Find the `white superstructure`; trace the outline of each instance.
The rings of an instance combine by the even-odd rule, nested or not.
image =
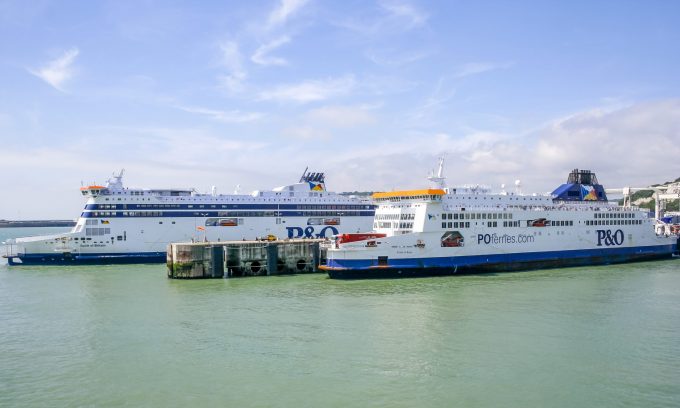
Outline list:
[[[273,235],[280,239],[329,237],[337,233],[356,232],[371,228],[375,207],[370,200],[329,192],[325,188],[324,174],[305,172],[298,183],[278,187],[268,191],[256,191],[250,194],[217,195],[214,191],[210,194],[200,194],[192,189],[137,189],[123,187],[122,171],[103,185],[91,185],[80,189],[87,201],[81,214],[71,232],[49,236],[20,238],[6,242],[10,264],[50,264],[133,262],[165,262],[167,243],[200,240],[218,241],[252,239]]]

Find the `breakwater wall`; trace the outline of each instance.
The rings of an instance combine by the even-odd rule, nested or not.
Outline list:
[[[272,241],[238,241],[187,243],[172,243],[168,245],[167,256],[168,278],[178,279],[225,278],[253,276],[264,276],[319,272],[318,266],[325,258],[325,252],[320,244],[325,240],[317,239],[302,239],[300,240]]]
[[[0,220],[0,228],[15,228],[38,227],[70,227],[75,226],[76,222],[72,220],[30,220],[16,221],[6,220],[2,219],[4,220]]]

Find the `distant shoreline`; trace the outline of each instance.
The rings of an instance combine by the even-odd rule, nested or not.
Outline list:
[[[20,221],[0,220],[0,228],[8,228],[31,227],[70,227],[75,226],[76,222],[72,220],[32,220]]]

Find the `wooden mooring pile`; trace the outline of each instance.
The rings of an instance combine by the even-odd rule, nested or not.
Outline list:
[[[265,276],[287,274],[309,273],[318,272],[318,266],[326,256],[320,245],[324,240],[320,239],[299,239],[280,241],[237,241],[215,242],[185,243],[172,243],[168,245],[167,256],[168,277],[176,279],[224,278],[251,276]]]

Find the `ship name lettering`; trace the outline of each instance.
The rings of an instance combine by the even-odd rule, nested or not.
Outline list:
[[[623,244],[624,240],[624,235],[623,230],[619,229],[614,232],[611,230],[596,230],[597,234],[597,246],[603,246],[603,244],[606,246],[619,246]]]
[[[477,244],[503,244],[526,243],[530,243],[534,242],[534,235],[527,235],[523,234],[513,235],[506,234],[500,235],[495,233],[491,234],[477,234]]]
[[[323,238],[338,234],[338,230],[332,226],[327,226],[322,229],[317,233],[315,235],[315,228],[312,226],[307,226],[306,228],[298,227],[286,227],[289,239],[300,238]]]

